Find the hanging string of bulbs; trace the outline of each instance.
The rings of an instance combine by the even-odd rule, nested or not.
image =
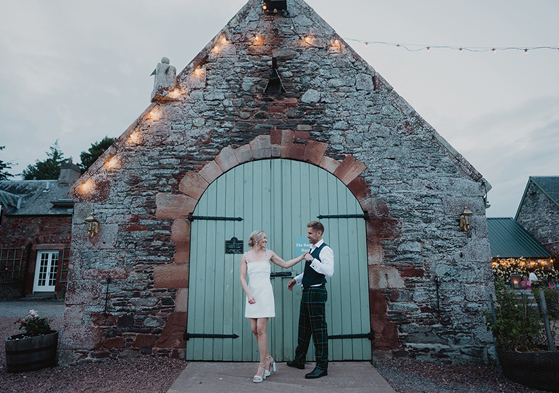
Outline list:
[[[366,45],[375,44],[395,47],[397,49],[403,49],[410,52],[414,52],[425,51],[429,52],[434,49],[455,50],[461,52],[460,53],[465,51],[478,53],[491,52],[495,53],[499,51],[519,51],[527,55],[529,51],[544,50],[551,50],[559,52],[559,46],[556,47],[550,46],[520,47],[466,47],[458,46],[436,45],[407,44],[403,44],[380,41],[367,41],[349,38],[344,38],[344,40],[362,43]]]

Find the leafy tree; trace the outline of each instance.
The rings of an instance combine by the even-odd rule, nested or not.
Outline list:
[[[13,175],[7,172],[6,169],[11,169],[11,163],[9,162],[6,163],[1,160],[0,161],[0,180],[6,180],[10,177],[13,177]],[[0,146],[0,151],[4,149],[6,147],[4,146]]]
[[[22,175],[24,180],[58,180],[60,173],[60,166],[65,160],[63,154],[58,145],[58,139],[50,148],[50,152],[46,152],[48,158],[43,161],[36,160],[35,165],[30,165],[25,169],[23,171]]]
[[[80,167],[82,174],[106,151],[116,140],[116,138],[110,138],[107,136],[99,142],[93,143],[90,148],[86,151],[82,151],[80,154],[81,163],[77,165]]]

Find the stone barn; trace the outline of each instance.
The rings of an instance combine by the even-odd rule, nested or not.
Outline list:
[[[559,180],[559,176],[530,176],[522,198],[517,211],[515,219],[533,236],[547,249],[553,254],[556,259],[555,267],[559,269]]]
[[[482,314],[493,288],[484,200],[490,186],[474,168],[437,133],[402,97],[302,0],[274,1],[251,0],[178,75],[165,57],[157,67],[152,103],[69,191],[75,203],[72,234],[72,252],[63,339],[63,361],[148,354],[166,355],[191,360],[254,361],[258,351],[243,312],[244,296],[239,280],[240,261],[250,233],[257,228],[267,231],[270,248],[287,260],[305,250],[306,222],[319,219],[326,225],[325,240],[335,251],[336,269],[328,285],[327,319],[329,326],[331,360],[370,360],[373,350],[392,351],[396,355],[457,362],[486,361],[491,355],[492,336],[486,330]],[[272,274],[277,316],[269,322],[270,350],[278,362],[292,358],[297,337],[299,289],[290,292],[285,288],[290,277],[302,271],[302,264],[285,271],[274,266]]]

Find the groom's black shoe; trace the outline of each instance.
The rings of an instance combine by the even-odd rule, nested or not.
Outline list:
[[[301,363],[295,360],[291,360],[293,361],[287,361],[287,366],[296,368],[301,369],[305,369],[305,363]]]
[[[327,369],[322,369],[318,367],[316,367],[313,371],[305,375],[305,378],[308,379],[314,379],[319,378],[325,376],[327,376]]]

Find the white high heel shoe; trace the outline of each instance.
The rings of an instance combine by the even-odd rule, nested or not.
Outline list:
[[[262,377],[258,375],[255,375],[253,378],[253,382],[255,383],[259,383],[263,382],[264,378],[265,380],[267,376],[270,375],[268,371],[264,369],[264,376]],[[259,363],[259,365],[264,365],[264,363]],[[268,373],[268,375],[265,374]]]
[[[265,370],[265,375],[266,377],[271,375],[271,372],[276,372],[276,364],[274,360],[271,364],[270,362],[270,370]],[[268,358],[272,358],[271,356],[267,356],[266,359]]]

